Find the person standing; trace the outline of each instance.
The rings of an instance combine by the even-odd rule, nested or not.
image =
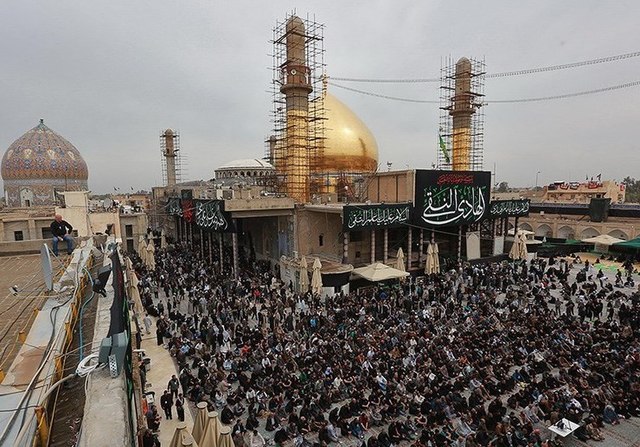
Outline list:
[[[53,252],[55,256],[59,256],[58,247],[58,243],[65,241],[67,246],[67,254],[71,254],[73,250],[73,239],[71,235],[73,228],[69,223],[62,219],[62,217],[60,214],[56,214],[54,220],[50,225],[50,229],[52,234],[53,240]]]
[[[152,325],[152,320],[148,313],[145,313],[145,317],[143,318],[143,322],[146,330],[146,334],[150,334],[150,329]]]
[[[168,389],[174,398],[177,398],[180,385],[180,383],[176,376],[177,375],[173,375],[168,383],[167,389]]]
[[[172,418],[172,414],[173,398],[169,390],[165,390],[163,395],[161,398],[161,406],[165,413],[165,416],[167,420],[173,419]]]
[[[178,394],[177,399],[176,397],[175,403],[178,419],[181,423],[185,420],[184,405],[184,399],[182,394]]]

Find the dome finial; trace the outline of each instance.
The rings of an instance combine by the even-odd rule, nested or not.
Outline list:
[[[41,118],[40,120],[40,124],[44,124],[44,119]]]

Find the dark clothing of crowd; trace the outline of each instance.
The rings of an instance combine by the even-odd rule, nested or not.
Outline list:
[[[619,419],[640,416],[640,354],[637,335],[640,328],[640,296],[634,289],[614,288],[589,274],[587,265],[583,282],[571,281],[571,270],[584,268],[566,261],[491,264],[461,267],[444,274],[429,276],[421,285],[322,298],[309,293],[297,294],[278,282],[269,271],[245,270],[236,280],[183,246],[156,252],[156,271],[147,273],[139,264],[144,303],[150,314],[158,315],[157,344],[165,344],[178,363],[181,392],[191,402],[205,401],[219,412],[221,423],[234,426],[234,436],[263,426],[279,445],[291,439],[298,445],[311,439],[323,446],[347,436],[368,447],[390,447],[404,441],[416,446],[549,446],[540,427],[566,419],[583,424],[576,434],[583,439],[598,439],[603,423],[616,423]],[[161,306],[153,298],[157,289],[165,291]],[[373,425],[383,431],[377,436],[370,436]]]

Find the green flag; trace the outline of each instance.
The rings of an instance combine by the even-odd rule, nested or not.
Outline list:
[[[450,163],[450,158],[444,141],[441,135],[439,133],[439,145],[442,152],[444,156],[447,163]]]

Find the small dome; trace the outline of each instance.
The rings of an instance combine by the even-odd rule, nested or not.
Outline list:
[[[3,157],[1,165],[1,173],[3,180],[45,180],[49,179],[80,180],[86,184],[88,177],[88,168],[79,151],[67,140],[50,129],[40,120],[39,124],[27,132],[10,145]]]
[[[324,146],[318,168],[318,172],[353,172],[363,173],[376,171],[378,161],[378,147],[374,136],[362,120],[342,102],[328,92],[324,96],[325,122],[325,135]]]

